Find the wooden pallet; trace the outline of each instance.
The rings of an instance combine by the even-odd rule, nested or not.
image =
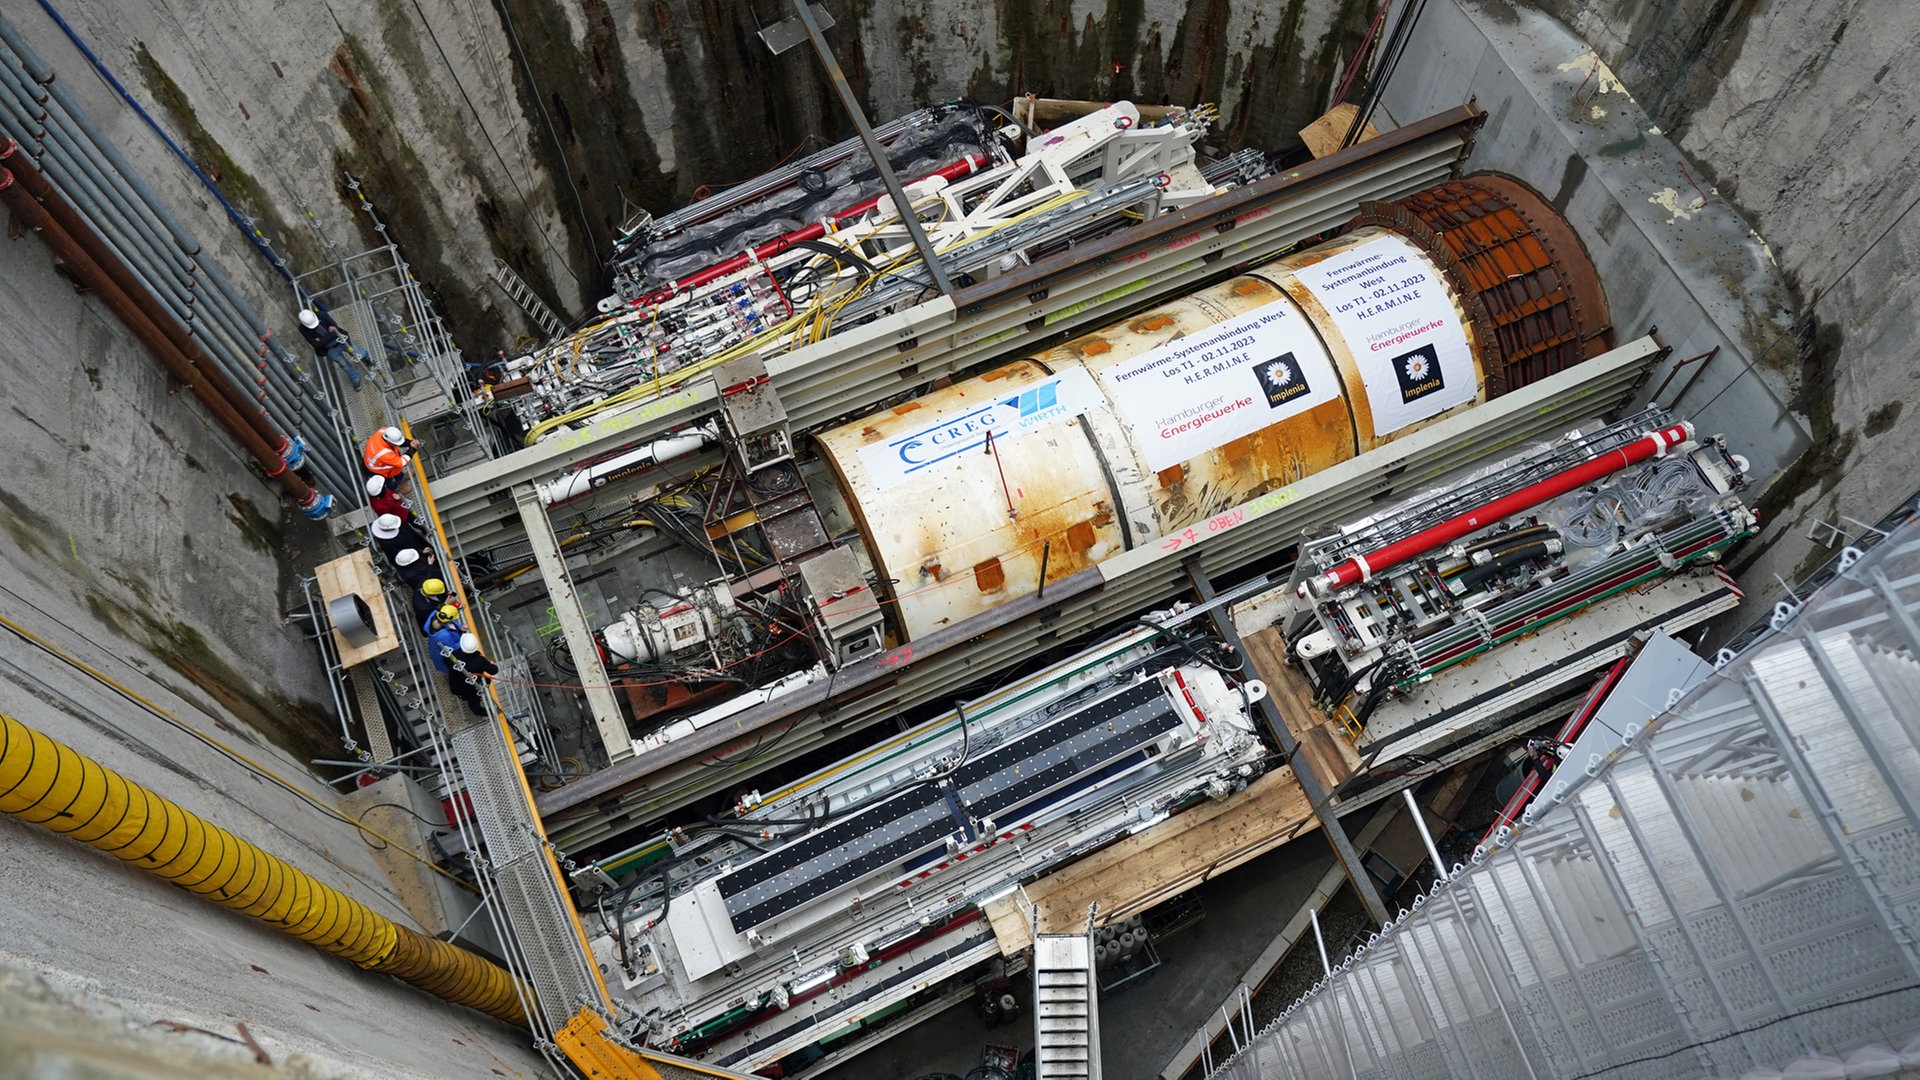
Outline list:
[[[319,565],[315,571],[315,579],[321,593],[323,607],[342,596],[358,594],[371,610],[373,626],[378,635],[371,644],[354,646],[329,622],[342,667],[350,668],[396,650],[399,645],[389,608],[373,567],[370,550],[362,548],[346,556]]]

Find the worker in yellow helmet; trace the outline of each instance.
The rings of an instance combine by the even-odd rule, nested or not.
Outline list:
[[[424,580],[419,587],[411,592],[410,599],[415,617],[424,621],[448,603],[448,590],[445,581],[437,577],[431,577]]]

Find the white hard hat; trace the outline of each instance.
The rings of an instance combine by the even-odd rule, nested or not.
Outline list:
[[[395,446],[401,445],[405,440],[403,432],[396,426],[389,426],[381,429],[380,433],[383,439],[388,443]]]
[[[385,479],[381,476],[376,475],[368,478],[365,485],[365,490],[369,496],[377,496],[381,494],[385,487]]]
[[[319,326],[319,319],[315,312],[309,309],[302,309],[297,316],[302,326],[313,330]]]
[[[402,550],[394,558],[395,564],[401,567],[411,566],[420,560],[420,552],[412,548]]]
[[[460,641],[460,648],[463,653],[477,653],[480,647],[477,636],[470,632],[462,634]]]
[[[398,535],[402,523],[400,518],[393,514],[383,514],[375,519],[372,528],[373,535],[381,539],[393,539]]]

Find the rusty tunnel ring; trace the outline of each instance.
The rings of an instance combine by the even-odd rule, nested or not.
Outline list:
[[[1392,202],[1364,202],[1349,227],[1372,225],[1392,229],[1417,242],[1440,265],[1460,299],[1480,345],[1488,398],[1496,397],[1596,356],[1612,347],[1612,327],[1606,298],[1590,256],[1577,234],[1537,192],[1518,180],[1498,174],[1481,174],[1439,185]]]

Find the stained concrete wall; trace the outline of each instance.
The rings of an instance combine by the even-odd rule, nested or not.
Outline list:
[[[339,750],[313,646],[280,616],[292,564],[304,567],[315,537],[304,533],[229,440],[94,298],[76,293],[32,233],[0,244],[0,384],[8,387],[0,440],[0,616],[49,648],[0,624],[0,709],[86,753],[408,925],[435,934],[397,894],[356,826],[322,810],[331,794],[304,770],[314,753]],[[125,1075],[123,1049],[158,1075],[193,1075],[208,1057],[231,1056],[241,1021],[280,1064],[298,1063],[309,1076],[535,1075],[540,1065],[520,1035],[173,888],[106,855],[9,818],[0,818],[0,1072],[9,1075]],[[412,827],[401,813],[360,807],[370,826],[391,836]],[[190,730],[215,738],[259,769],[193,738]],[[265,776],[270,772],[321,804],[298,797]]]
[[[755,32],[788,13],[786,0],[717,3],[712,0],[335,0],[327,5],[262,4],[246,0],[70,0],[60,6],[78,32],[299,267],[314,267],[335,254],[304,218],[307,210],[342,252],[373,246],[368,220],[344,198],[340,173],[355,173],[450,318],[456,338],[471,354],[488,350],[524,329],[522,317],[483,277],[501,257],[565,314],[598,297],[601,261],[620,227],[642,209],[658,213],[852,132],[809,49],[772,56]],[[1368,0],[842,0],[830,36],[852,86],[875,118],[959,96],[1004,103],[1016,93],[1221,105],[1223,143],[1280,145],[1321,111],[1374,12]],[[10,13],[77,86],[92,82],[50,21],[31,7]],[[150,137],[138,136],[139,159],[169,169]],[[207,229],[233,231],[210,215]]]
[[[1728,303],[1772,311],[1743,338],[1741,358],[1717,357],[1697,377],[1682,375],[1680,409],[1711,412],[1722,425],[1769,421],[1754,384],[1767,382],[1811,431],[1810,451],[1779,472],[1762,504],[1764,532],[1735,562],[1756,600],[1779,594],[1775,575],[1792,581],[1828,554],[1830,534],[1807,535],[1820,520],[1860,534],[1845,518],[1875,521],[1920,485],[1909,464],[1920,428],[1910,404],[1920,372],[1913,364],[1920,218],[1910,214],[1920,196],[1920,73],[1908,60],[1920,35],[1920,7],[1895,0],[1803,4],[1774,0],[1551,0],[1541,6],[1595,54],[1561,81],[1592,75],[1582,101],[1610,108],[1601,73],[1611,74],[1645,120],[1642,131],[1673,146],[1688,175],[1667,181],[1652,232],[1694,231],[1717,222],[1728,237],[1744,229],[1767,270],[1777,270],[1785,291],[1756,298],[1750,273],[1724,282]],[[1466,5],[1482,32],[1498,38],[1531,16],[1496,0]],[[1633,285],[1602,267],[1611,291]],[[1621,205],[1646,217],[1637,192]]]
[[[1920,226],[1908,213],[1920,192],[1912,125],[1920,110],[1920,76],[1898,60],[1920,34],[1920,9],[1896,1],[1828,4],[1556,0],[1542,11],[1497,0],[1447,0],[1423,14],[1412,59],[1388,90],[1389,105],[1406,116],[1475,92],[1493,114],[1471,164],[1520,174],[1563,206],[1593,248],[1619,324],[1630,333],[1656,324],[1681,359],[1720,345],[1720,354],[1675,376],[1661,398],[1711,431],[1729,431],[1765,485],[1762,536],[1734,562],[1756,599],[1766,600],[1828,553],[1806,535],[1816,520],[1878,519],[1919,483],[1903,465],[1920,433],[1904,400],[1913,392],[1914,275],[1908,263]]]

